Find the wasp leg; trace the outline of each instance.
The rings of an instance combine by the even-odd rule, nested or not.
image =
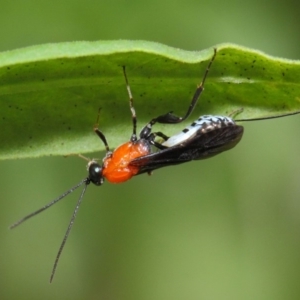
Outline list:
[[[123,71],[125,79],[126,85],[127,90],[129,98],[129,103],[132,116],[133,127],[133,131],[131,137],[131,141],[133,142],[137,140],[136,130],[137,124],[137,119],[135,110],[133,104],[133,98],[129,83],[127,77],[126,73],[125,66],[123,66]]]
[[[169,139],[170,138],[161,132],[155,132],[150,134],[147,140],[151,143],[150,144],[154,145],[156,147],[161,150],[168,148],[164,146],[163,147],[161,143],[155,141],[156,136],[160,137],[165,141]]]
[[[98,127],[99,125],[99,121],[101,108],[99,108],[97,117],[96,124],[95,124],[93,129],[95,133],[96,133],[103,143],[105,147],[106,151],[107,152],[111,151],[110,150],[105,136],[100,130]]]
[[[148,139],[150,135],[152,130],[152,126],[156,123],[167,124],[176,124],[181,122],[188,118],[194,109],[202,92],[204,89],[204,84],[211,66],[215,58],[217,53],[217,49],[215,47],[214,49],[214,53],[207,67],[202,80],[200,84],[198,85],[194,94],[191,102],[186,113],[183,117],[179,117],[173,114],[172,111],[165,114],[152,119],[141,131],[140,134],[140,138],[144,138]]]

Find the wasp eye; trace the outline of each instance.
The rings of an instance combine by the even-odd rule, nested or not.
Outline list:
[[[90,181],[94,183],[94,184],[99,186],[103,184],[104,180],[102,173],[102,167],[97,163],[93,161],[91,161],[88,165],[89,179]]]

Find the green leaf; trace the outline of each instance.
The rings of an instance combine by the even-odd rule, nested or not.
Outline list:
[[[184,115],[197,86],[201,81],[209,60],[214,52],[212,48],[197,52],[186,51],[151,42],[135,41],[102,41],[100,42],[80,42],[42,45],[0,53],[0,122],[1,126],[0,137],[1,142],[0,159],[34,157],[45,155],[63,155],[73,153],[84,153],[104,150],[103,144],[92,130],[97,117],[98,108],[101,108],[99,128],[104,132],[111,149],[129,140],[132,130],[132,123],[128,96],[121,67],[125,65],[134,100],[134,105],[137,113],[139,129],[154,117],[172,111],[178,115]],[[171,134],[181,130],[185,124],[204,114],[216,114],[227,115],[238,109],[243,108],[243,112],[237,118],[242,119],[272,116],[300,110],[300,62],[274,58],[260,52],[230,44],[217,45],[218,52],[207,78],[205,89],[191,118],[182,125],[156,125],[155,130]]]

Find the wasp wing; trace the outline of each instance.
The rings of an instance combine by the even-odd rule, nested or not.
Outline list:
[[[241,126],[235,124],[221,128],[218,128],[211,131],[205,133],[197,132],[196,136],[187,143],[186,147],[190,149],[189,155],[193,156],[192,160],[197,160],[209,158],[213,156],[223,152],[231,149],[241,140],[243,133],[244,128]]]
[[[135,159],[130,162],[131,166],[139,167],[139,171],[137,175],[142,173],[149,172],[162,167],[184,163],[193,160],[197,160],[209,158],[222,152],[232,148],[241,140],[243,133],[243,127],[235,124],[235,125],[228,126],[221,128],[217,128],[207,132],[197,131],[194,136],[179,144]]]

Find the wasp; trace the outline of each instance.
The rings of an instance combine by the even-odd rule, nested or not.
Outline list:
[[[133,97],[127,77],[125,67],[123,65],[123,72],[129,99],[129,103],[132,119],[133,128],[131,136],[129,140],[112,151],[110,149],[106,138],[102,131],[96,125],[94,131],[104,144],[107,153],[100,164],[95,160],[88,160],[87,168],[88,172],[88,176],[54,200],[37,210],[24,217],[12,225],[11,229],[16,227],[25,221],[34,216],[47,209],[83,185],[83,189],[80,195],[66,232],[55,259],[50,278],[50,283],[53,280],[60,257],[70,232],[79,208],[87,188],[90,183],[100,187],[106,180],[112,183],[121,183],[130,179],[134,176],[146,173],[150,174],[155,170],[164,167],[185,163],[189,161],[209,158],[220,153],[231,149],[237,145],[242,138],[244,130],[243,126],[236,124],[232,117],[224,116],[205,115],[200,117],[189,126],[185,128],[177,134],[169,137],[161,132],[152,132],[152,128],[156,123],[165,124],[177,124],[187,119],[193,111],[204,89],[204,85],[211,66],[217,54],[217,50],[215,48],[214,53],[207,67],[201,82],[197,87],[186,113],[182,118],[170,112],[159,116],[153,119],[143,127],[138,136],[137,133],[137,118],[133,103]],[[258,120],[279,117],[283,115],[279,116],[255,119],[250,120]],[[295,112],[286,115],[296,114],[300,112]],[[97,124],[99,120],[99,112],[98,114]],[[249,119],[243,120],[237,121],[249,121]]]

